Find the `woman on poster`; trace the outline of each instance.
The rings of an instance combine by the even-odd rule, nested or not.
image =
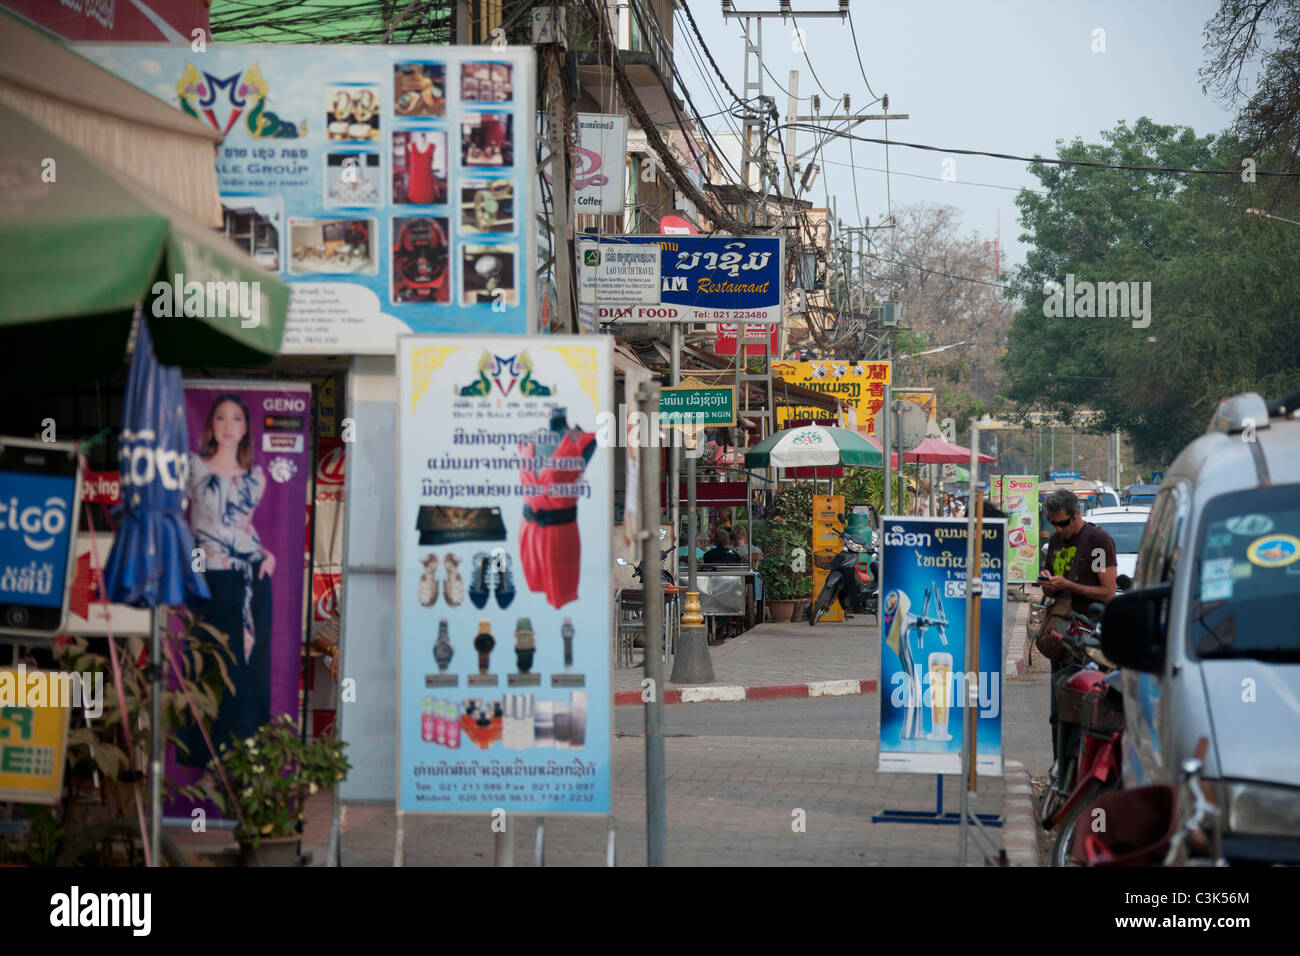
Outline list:
[[[211,739],[218,748],[233,736],[244,739],[270,720],[270,684],[272,609],[271,577],[277,564],[274,555],[262,545],[252,517],[267,488],[267,477],[262,467],[253,465],[254,438],[247,406],[239,395],[229,392],[218,395],[208,410],[197,450],[191,453],[189,479],[190,517],[196,547],[203,549],[206,565],[205,578],[213,598],[199,613],[201,619],[227,636],[234,660],[229,672],[236,692],[224,695],[211,729]],[[186,739],[191,753],[180,761],[191,766],[206,766],[210,756],[196,726]]]

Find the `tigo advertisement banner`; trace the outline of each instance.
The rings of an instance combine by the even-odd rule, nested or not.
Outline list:
[[[968,524],[963,519],[886,517],[881,531],[881,648],[879,772],[960,773],[964,707],[970,687],[977,689],[976,761],[978,774],[996,776],[1002,773],[1001,721],[1002,705],[1002,623],[1005,582],[1003,562],[1005,521],[985,521],[980,551],[981,585],[978,661],[965,661]]]

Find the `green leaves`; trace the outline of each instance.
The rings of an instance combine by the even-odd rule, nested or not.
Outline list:
[[[214,760],[210,765],[215,783],[185,789],[188,796],[216,803],[227,817],[241,821],[236,830],[236,839],[251,840],[255,847],[261,838],[293,835],[302,820],[307,799],[318,791],[335,786],[352,769],[344,753],[345,745],[332,732],[309,742],[302,740],[293,717],[282,714],[261,727],[254,736],[242,740],[232,737],[220,751],[221,760],[230,789],[221,784]]]
[[[1300,228],[1247,218],[1245,208],[1265,203],[1253,197],[1261,187],[1242,183],[1239,177],[1033,165],[1047,194],[1023,192],[1016,198],[1031,247],[1014,283],[1024,307],[1013,320],[1003,365],[1011,381],[1006,396],[1024,408],[1057,409],[1093,408],[1104,413],[1096,431],[1127,430],[1140,461],[1168,461],[1204,428],[1215,405],[1222,396],[1251,389],[1273,397],[1300,384],[1300,346],[1292,331],[1300,324],[1300,274],[1292,267],[1300,251]],[[1061,158],[1185,168],[1239,168],[1243,152],[1232,136],[1197,136],[1187,127],[1165,126],[1144,118],[1102,134],[1103,142],[1058,144]],[[1127,317],[1049,318],[1044,314],[1044,282],[1064,283],[1069,274],[1078,282],[1151,282],[1150,327],[1136,329]]]

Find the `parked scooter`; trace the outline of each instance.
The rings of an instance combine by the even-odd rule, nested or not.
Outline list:
[[[673,587],[675,583],[671,572],[661,567],[662,584],[666,587]],[[634,567],[634,577],[644,585],[644,560]],[[667,549],[661,550],[659,562],[661,566],[663,561],[674,551],[674,547],[670,545]],[[630,562],[619,556],[615,562],[621,566],[629,566]],[[662,527],[659,532],[659,540],[663,541],[668,533]]]
[[[808,623],[814,627],[837,599],[848,618],[855,613],[878,615],[879,573],[875,546],[870,547],[859,536],[842,531],[833,531],[842,541],[843,549],[823,566],[821,557],[813,557],[820,567],[824,567],[829,573],[820,592],[808,610]],[[870,558],[864,567],[859,564],[859,558],[865,554]],[[844,523],[844,514],[839,514],[839,520]]]
[[[1051,858],[1054,866],[1070,866],[1073,845],[1084,811],[1102,794],[1120,788],[1123,719],[1123,705],[1119,685],[1120,672],[1100,653],[1100,618],[1105,606],[1095,603],[1090,607],[1091,617],[1075,613],[1068,634],[1060,637],[1074,653],[1074,663],[1057,675],[1055,689],[1057,707],[1058,761],[1054,767],[1039,810],[1043,827],[1057,830]]]

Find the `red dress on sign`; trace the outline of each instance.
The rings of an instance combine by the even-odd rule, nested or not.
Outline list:
[[[529,591],[544,593],[549,604],[557,609],[578,598],[581,550],[577,523],[577,497],[550,494],[551,486],[576,483],[581,477],[586,463],[585,454],[595,440],[595,433],[581,432],[575,440],[571,431],[566,433],[554,453],[555,457],[584,463],[577,469],[544,467],[540,473],[525,468],[519,473],[525,488],[524,513],[520,530],[520,559]],[[521,456],[531,460],[536,459],[535,446],[530,443],[519,445]]]
[[[407,160],[408,182],[407,196],[410,203],[417,204],[430,204],[434,202],[433,162],[435,147],[431,142],[424,151],[420,151],[413,141],[408,141],[406,148]]]

